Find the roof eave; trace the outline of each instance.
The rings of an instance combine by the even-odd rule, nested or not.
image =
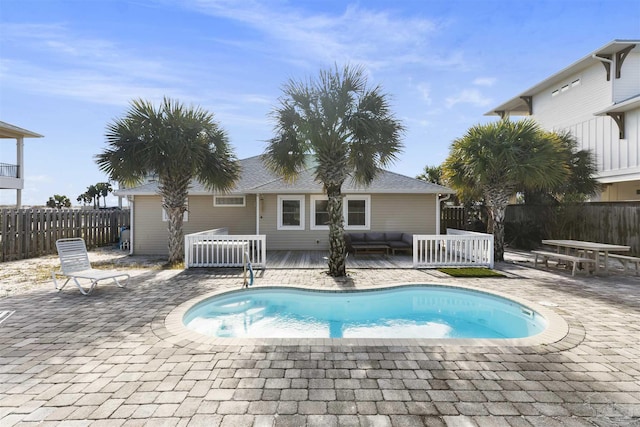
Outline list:
[[[10,124],[5,122],[0,121],[0,138],[41,138],[44,136],[39,134]]]
[[[558,72],[498,106],[485,113],[484,116],[500,116],[502,112],[508,112],[509,115],[518,116],[530,115],[528,107],[522,98],[532,96],[566,78],[579,70],[583,69],[599,60],[593,57],[595,55],[609,54],[615,51],[614,46],[640,44],[640,40],[621,40],[617,39],[610,42],[604,46],[592,52]]]
[[[603,116],[609,113],[618,112],[625,112],[636,109],[640,108],[640,95],[634,97],[618,103],[613,104],[604,109],[593,114],[596,116]]]

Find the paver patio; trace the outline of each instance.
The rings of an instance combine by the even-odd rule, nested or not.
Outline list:
[[[27,425],[109,425],[300,426],[620,426],[640,425],[640,277],[630,276],[593,277],[538,270],[504,262],[496,267],[509,276],[501,279],[453,279],[429,270],[355,269],[347,280],[334,280],[318,270],[267,270],[258,276],[255,287],[268,284],[301,284],[327,288],[353,288],[410,282],[462,284],[504,293],[532,301],[558,304],[551,308],[569,323],[569,333],[556,344],[525,347],[490,346],[412,345],[309,345],[293,340],[285,345],[206,345],[176,340],[163,324],[170,311],[189,299],[216,289],[238,289],[243,280],[237,270],[219,271],[133,270],[130,286],[123,290],[111,285],[99,285],[93,295],[86,297],[70,286],[60,293],[48,288],[0,299],[0,367],[0,426]]]

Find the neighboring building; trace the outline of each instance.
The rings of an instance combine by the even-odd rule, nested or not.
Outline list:
[[[597,179],[605,185],[599,199],[603,201],[640,201],[640,40],[615,40],[493,109],[484,115],[515,116],[531,116],[544,128],[550,130],[568,130],[581,142],[581,148],[588,149],[594,153],[598,169]]]
[[[44,136],[1,121],[0,122],[0,139],[11,139],[16,140],[16,152],[15,162],[4,157],[4,154],[10,152],[4,148],[0,151],[3,154],[0,157],[0,190],[9,189],[16,190],[16,207],[21,209],[22,201],[22,190],[24,186],[24,138],[40,138]],[[6,141],[0,141],[0,146],[5,146]]]
[[[241,175],[233,191],[223,194],[215,194],[206,190],[200,183],[193,183],[188,196],[188,211],[185,215],[184,230],[185,234],[226,227],[230,234],[253,235],[259,234],[266,235],[267,249],[312,250],[328,250],[328,215],[326,211],[326,197],[323,193],[321,184],[314,181],[312,167],[302,171],[295,183],[288,183],[265,168],[259,155],[240,161]],[[383,170],[368,187],[362,188],[348,182],[343,186],[346,230],[398,231],[416,234],[439,234],[439,194],[454,194],[453,190],[431,183]],[[158,182],[147,182],[138,187],[115,191],[116,196],[126,196],[129,200],[131,216],[131,252],[135,254],[164,255],[168,253],[168,239],[166,215],[161,206],[161,197],[157,194]]]

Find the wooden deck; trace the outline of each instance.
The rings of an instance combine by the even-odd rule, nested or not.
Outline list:
[[[266,258],[266,268],[271,269],[326,269],[328,264],[328,251],[297,251],[275,250],[268,250]],[[388,268],[403,269],[409,269],[413,268],[413,259],[411,255],[358,254],[358,255],[349,254],[346,263],[347,268],[354,269],[384,269]]]

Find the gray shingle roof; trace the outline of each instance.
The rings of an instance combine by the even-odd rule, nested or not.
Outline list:
[[[295,182],[289,183],[267,169],[263,163],[260,155],[240,160],[241,176],[231,194],[306,193],[322,193],[322,184],[315,181],[313,169],[309,168],[301,172]],[[445,187],[389,171],[383,169],[368,187],[358,186],[349,178],[343,185],[343,193],[381,193],[454,194],[453,190]],[[124,196],[129,195],[146,195],[157,194],[157,182],[149,182],[134,188],[115,191],[116,195]],[[194,180],[188,194],[213,194],[200,183]]]

